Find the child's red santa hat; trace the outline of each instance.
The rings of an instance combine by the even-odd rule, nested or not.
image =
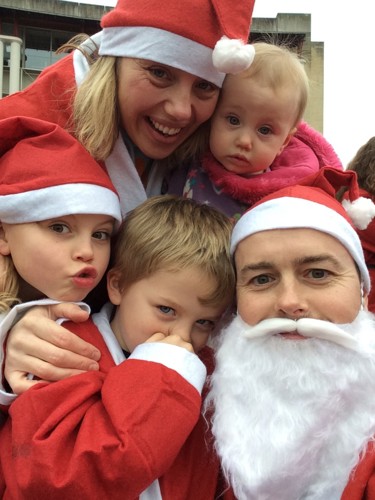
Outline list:
[[[226,73],[237,73],[249,67],[254,57],[254,49],[248,42],[252,14],[255,0],[183,0],[164,2],[157,0],[118,0],[116,7],[102,18],[101,25],[103,29],[99,55],[138,58],[154,61],[180,69],[209,81],[220,87]]]
[[[121,215],[119,198],[106,172],[77,140],[56,124],[29,117],[11,117],[0,121],[0,221],[12,224],[34,222],[74,214],[99,214],[111,216],[120,224]]]
[[[370,199],[359,197],[359,191],[356,173],[352,171],[342,171],[326,167],[321,169],[315,174],[304,179],[297,185],[287,187],[265,197],[248,210],[239,220],[233,231],[231,241],[231,252],[234,253],[238,244],[244,239],[258,232],[276,229],[309,228],[329,234],[338,240],[349,252],[359,268],[365,292],[369,292],[371,287],[369,273],[366,265],[360,240],[354,228],[364,229],[375,216],[375,206]],[[348,200],[344,200],[342,204],[334,197],[341,187],[348,187]]]

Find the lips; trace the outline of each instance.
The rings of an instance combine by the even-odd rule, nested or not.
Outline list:
[[[149,120],[154,129],[156,130],[164,136],[169,137],[171,137],[179,134],[181,130],[181,128],[173,128],[165,126],[149,118]]]
[[[246,157],[238,155],[234,155],[229,157],[230,161],[234,162],[238,164],[242,164],[249,165],[249,161],[246,158]]]
[[[80,288],[89,288],[95,286],[96,282],[97,274],[97,270],[96,272],[95,268],[90,267],[86,267],[74,275],[73,280],[76,286]]]

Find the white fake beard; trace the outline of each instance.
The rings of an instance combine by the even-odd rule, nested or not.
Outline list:
[[[212,385],[206,405],[214,404],[213,430],[216,446],[225,473],[238,499],[255,500],[339,499],[360,456],[375,433],[375,330],[374,315],[361,311],[356,320],[350,325],[345,325],[345,331],[360,340],[356,351],[322,339],[291,340],[278,335],[249,339],[251,328],[238,317],[222,332],[217,353],[217,365],[211,381]]]

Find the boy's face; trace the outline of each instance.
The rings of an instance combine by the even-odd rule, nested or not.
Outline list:
[[[146,341],[156,333],[161,333],[166,336],[175,335],[179,336],[182,340],[191,344],[195,352],[199,352],[206,344],[209,336],[223,312],[226,304],[221,306],[205,305],[201,303],[200,299],[209,296],[217,286],[216,280],[206,275],[198,268],[189,268],[176,271],[161,270],[131,285],[124,291],[119,290],[116,272],[108,271],[108,291],[111,302],[118,307],[111,325],[113,331],[122,348],[131,353],[136,346]]]
[[[57,300],[66,301],[81,301],[97,285],[104,274],[108,265],[110,253],[110,237],[113,231],[114,220],[106,215],[86,215],[71,215],[39,222],[19,224],[3,224],[0,233],[0,254],[5,255],[11,255],[15,267],[18,273],[25,282],[37,290],[35,299],[44,296]]]
[[[287,145],[294,130],[297,113],[297,99],[289,89],[280,89],[276,94],[270,87],[263,87],[257,82],[249,78],[231,75],[226,77],[224,84],[220,101],[211,122],[210,147],[212,154],[222,165],[225,169],[239,175],[246,177],[264,172]]]

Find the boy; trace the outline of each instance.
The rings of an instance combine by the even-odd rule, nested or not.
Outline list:
[[[109,304],[85,323],[75,324],[68,322],[64,325],[99,348],[102,353],[99,372],[89,372],[52,384],[37,384],[12,403],[7,420],[0,433],[0,459],[4,478],[3,493],[10,496],[64,498],[143,498],[180,500],[213,498],[216,493],[219,465],[211,451],[206,423],[200,413],[202,389],[207,371],[212,371],[211,351],[205,344],[234,297],[234,274],[229,251],[231,224],[226,216],[207,206],[170,196],[161,196],[147,200],[127,216],[119,233],[112,269],[108,273],[108,294],[113,306]]]

